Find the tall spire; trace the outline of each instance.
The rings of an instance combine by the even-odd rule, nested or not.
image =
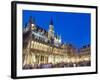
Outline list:
[[[34,30],[35,28],[35,19],[31,16],[30,15],[29,22],[30,30]]]
[[[30,24],[34,24],[35,22],[35,20],[31,15],[29,19]]]
[[[50,25],[53,25],[53,20],[51,18]]]
[[[51,17],[50,26],[49,24],[49,29],[50,31],[54,31],[54,27],[52,18]]]

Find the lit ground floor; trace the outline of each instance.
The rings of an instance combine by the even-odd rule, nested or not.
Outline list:
[[[35,69],[48,68],[52,68],[67,67],[71,67],[86,66],[90,66],[91,65],[91,61],[87,60],[88,61],[80,61],[82,60],[78,61],[77,60],[74,56],[74,58],[72,58],[67,55],[62,55],[54,54],[50,54],[41,52],[37,53],[39,52],[31,52],[31,54],[29,54],[23,55],[23,69]]]

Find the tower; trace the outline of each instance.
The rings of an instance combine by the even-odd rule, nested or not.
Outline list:
[[[30,28],[31,30],[35,30],[36,29],[35,25],[36,27],[35,23],[35,19],[34,18],[33,19],[31,15],[29,21]]]
[[[54,40],[54,28],[52,19],[51,19],[48,32],[48,39],[50,40]]]

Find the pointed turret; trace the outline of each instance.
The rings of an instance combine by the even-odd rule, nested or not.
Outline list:
[[[35,20],[31,15],[29,21],[29,23],[32,31],[33,30],[36,28],[35,25]]]
[[[50,25],[53,25],[53,20],[51,18]]]
[[[31,24],[35,24],[35,19],[31,16],[30,15],[29,22]]]
[[[48,39],[53,41],[52,42],[54,41],[54,31],[53,20],[51,19],[49,26],[48,35]]]

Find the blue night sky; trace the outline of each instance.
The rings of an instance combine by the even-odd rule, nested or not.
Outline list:
[[[26,22],[27,24],[31,15],[34,19],[35,17],[35,23],[41,27],[47,30],[48,30],[51,19],[53,20],[54,28],[55,33],[59,35],[61,35],[62,39],[62,42],[70,43],[74,45],[75,47],[79,48],[83,46],[84,45],[90,44],[91,28],[90,30],[91,26],[91,22],[90,24],[91,19],[91,15],[88,13],[81,13],[65,12],[53,12],[49,11],[51,12],[47,11],[37,11],[23,10],[23,26],[25,26]]]

